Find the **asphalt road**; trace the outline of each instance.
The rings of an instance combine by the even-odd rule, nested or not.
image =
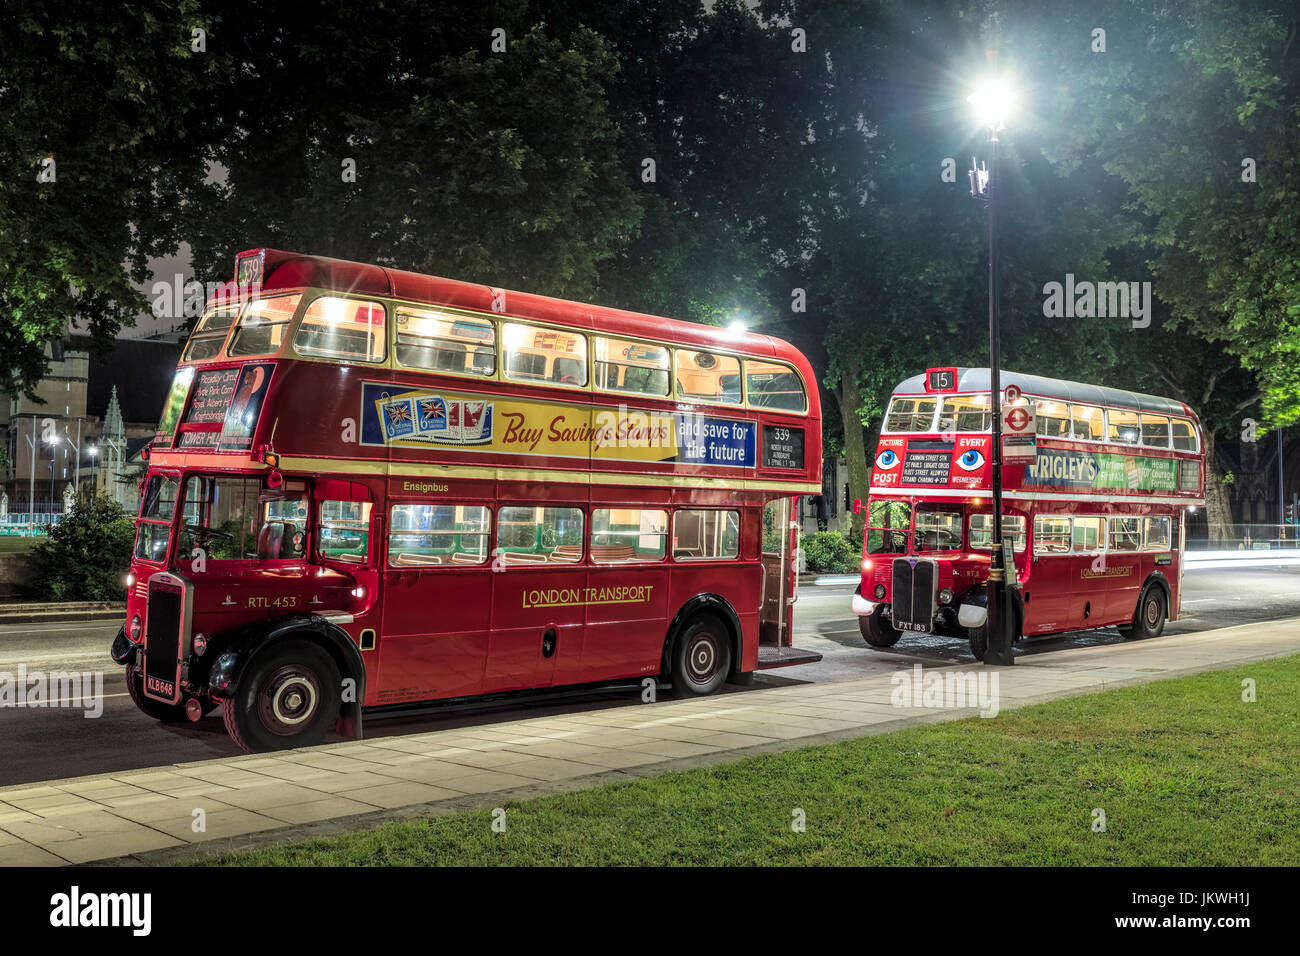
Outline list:
[[[108,656],[108,648],[119,624],[0,625],[0,673],[15,675],[20,664],[32,671],[86,671],[103,673],[103,714],[88,720],[80,708],[0,708],[0,786],[230,756],[239,752],[227,737],[218,712],[195,724],[161,725],[138,712],[126,693],[121,671]],[[856,617],[848,610],[852,586],[803,586],[796,608],[795,645],[821,652],[825,658],[819,663],[759,673],[752,688],[841,680],[893,671],[911,662],[954,663],[973,660],[965,641],[929,636],[906,636],[891,650],[868,649],[859,634]],[[1183,633],[1252,622],[1300,616],[1300,568],[1280,569],[1234,569],[1187,572],[1183,620],[1167,625],[1166,633]],[[639,688],[628,686],[581,692],[557,692],[442,708],[437,713],[367,721],[367,736],[383,736],[620,706],[638,699]],[[1016,648],[1019,655],[1050,653],[1061,648],[1122,643],[1114,628],[1040,638]],[[745,693],[750,689],[727,687],[727,693]]]

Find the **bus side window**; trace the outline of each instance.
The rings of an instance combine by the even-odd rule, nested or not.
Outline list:
[[[1142,414],[1141,421],[1142,444],[1149,447],[1157,447],[1166,448],[1170,447],[1170,430],[1168,417],[1161,415]]]
[[[1082,516],[1074,516],[1073,521],[1073,533],[1072,540],[1074,553],[1100,553],[1104,542],[1104,519],[1100,517]]]
[[[1069,407],[1066,403],[1039,400],[1035,402],[1036,408],[1036,431],[1038,435],[1051,438],[1071,438],[1071,422]]]
[[[1139,413],[1116,409],[1106,409],[1109,441],[1122,444],[1138,444],[1140,435]]]
[[[317,551],[321,558],[355,564],[365,564],[367,560],[369,540],[369,522],[371,503],[365,502],[338,500],[325,500],[320,502],[319,519],[319,540]]]
[[[1074,404],[1070,406],[1073,428],[1073,438],[1077,440],[1085,440],[1100,441],[1104,439],[1104,424],[1103,409],[1096,406]]]
[[[1171,538],[1170,534],[1171,520],[1168,516],[1156,516],[1143,518],[1143,550],[1152,551],[1162,551],[1169,550]]]
[[[488,555],[487,544],[491,521],[491,511],[484,506],[463,504],[412,504],[392,505],[388,538],[388,564],[393,567],[455,565],[480,565],[486,563]]]
[[[673,517],[673,556],[675,560],[736,559],[739,555],[739,512],[734,510],[694,509],[677,510]]]
[[[1141,549],[1141,537],[1138,517],[1113,517],[1108,519],[1109,523],[1109,550],[1115,552],[1135,552]]]
[[[662,560],[666,554],[667,512],[662,510],[624,509],[593,509],[592,516],[590,550],[591,562],[601,564],[656,562]]]
[[[1071,544],[1071,520],[1069,516],[1051,515],[1036,515],[1034,521],[1034,553],[1039,554],[1057,554],[1070,552]]]
[[[1171,422],[1172,426],[1172,447],[1177,450],[1188,451],[1196,451],[1197,444],[1195,431],[1190,420],[1182,418],[1173,418]]]

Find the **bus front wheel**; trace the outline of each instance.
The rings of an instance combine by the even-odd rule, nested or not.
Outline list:
[[[1147,587],[1142,593],[1135,611],[1133,622],[1128,625],[1121,625],[1118,629],[1125,639],[1142,639],[1158,637],[1163,631],[1167,615],[1167,604],[1163,589],[1159,586],[1154,584]]]
[[[179,723],[187,720],[184,706],[180,704],[173,705],[147,697],[143,691],[143,675],[141,669],[134,664],[128,664],[124,671],[129,696],[138,709],[149,717],[164,723]]]
[[[335,725],[341,706],[341,676],[337,665],[327,652],[315,644],[299,640],[288,640],[257,654],[232,695],[221,702],[226,729],[234,742],[248,753],[299,748],[318,744]]]
[[[724,683],[731,667],[732,650],[728,630],[717,617],[703,614],[694,620],[682,633],[675,644],[672,661],[672,683],[674,692],[680,696],[693,697],[711,695]]]
[[[886,648],[891,647],[898,642],[902,635],[902,631],[894,627],[883,618],[883,606],[877,606],[871,614],[859,616],[860,632],[868,645],[879,648]]]

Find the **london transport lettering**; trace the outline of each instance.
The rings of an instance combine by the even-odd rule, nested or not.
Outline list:
[[[391,447],[454,446],[460,450],[585,459],[655,462],[677,462],[752,469],[756,465],[757,423],[674,411],[622,408],[614,409],[566,403],[442,391],[436,394],[421,390],[395,391],[393,386],[365,382],[361,409],[362,444]]]
[[[523,591],[522,606],[526,608],[537,608],[612,604],[649,603],[654,585],[632,586],[534,589]]]

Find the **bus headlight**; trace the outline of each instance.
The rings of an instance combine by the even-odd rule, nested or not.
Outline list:
[[[882,584],[877,584],[874,589],[874,594],[877,600],[883,600],[886,594],[886,587]]]
[[[948,605],[952,603],[954,596],[954,592],[949,588],[942,588],[938,594],[938,599],[941,604]]]
[[[137,613],[131,620],[128,630],[128,634],[133,643],[139,643],[142,635],[142,622],[140,617]]]
[[[137,579],[133,571],[128,571],[125,580],[125,585],[128,590],[134,587]]]
[[[354,599],[363,600],[366,595],[366,588],[363,586],[357,586],[351,590],[351,594]]]
[[[871,570],[872,566],[872,561],[869,559],[864,559],[861,565],[863,572],[867,572]]]

